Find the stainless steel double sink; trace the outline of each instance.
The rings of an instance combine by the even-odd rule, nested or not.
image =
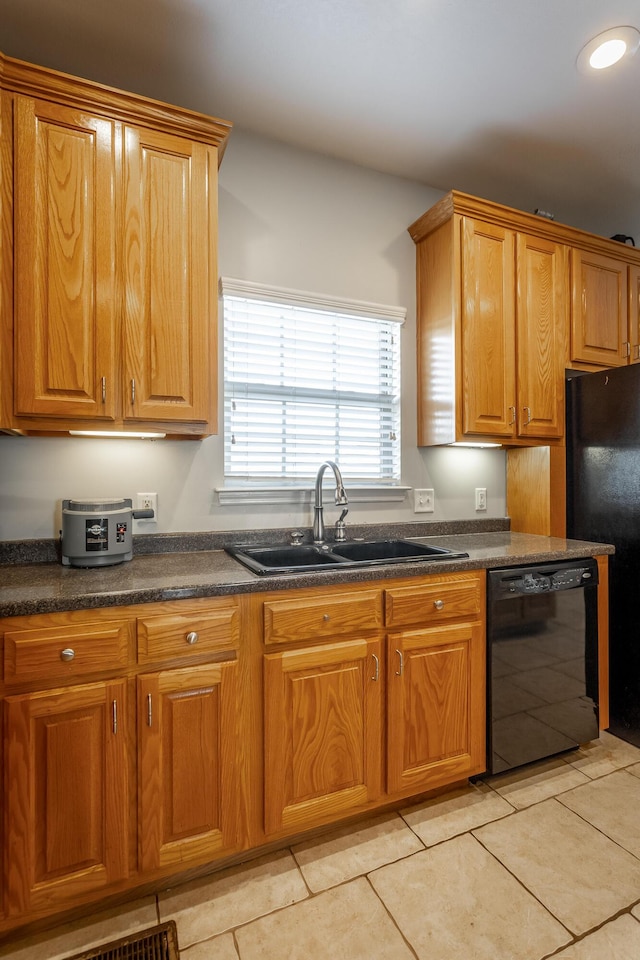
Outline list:
[[[388,539],[382,540],[333,542],[326,544],[266,545],[236,544],[224,547],[228,553],[256,574],[268,575],[325,570],[342,567],[366,567],[377,565],[466,558],[469,554],[405,539]]]

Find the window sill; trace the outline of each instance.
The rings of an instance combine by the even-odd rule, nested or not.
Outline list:
[[[240,504],[313,504],[314,490],[307,487],[238,487],[236,488],[216,488],[215,492],[221,506]],[[347,495],[350,503],[373,502],[402,502],[412,488],[407,486],[354,486],[346,485]],[[330,484],[326,484],[326,497],[328,501],[330,494]]]

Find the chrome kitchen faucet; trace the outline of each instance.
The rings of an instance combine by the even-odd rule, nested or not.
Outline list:
[[[329,466],[333,471],[336,481],[335,504],[344,506],[348,504],[348,499],[344,488],[342,476],[336,463],[332,461],[327,460],[320,465],[316,478],[315,489],[314,515],[313,528],[313,542],[318,544],[324,542],[325,536],[325,528],[323,514],[322,486],[323,476],[326,469]],[[344,521],[345,510],[342,515],[341,520]]]

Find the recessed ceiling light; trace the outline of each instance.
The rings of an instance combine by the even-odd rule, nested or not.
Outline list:
[[[586,73],[592,73],[610,67],[625,57],[630,57],[635,53],[640,45],[640,33],[636,28],[629,26],[622,26],[612,28],[600,34],[584,46],[577,57],[577,66],[580,71]]]

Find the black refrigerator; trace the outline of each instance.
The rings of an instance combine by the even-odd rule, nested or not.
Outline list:
[[[610,732],[640,746],[640,364],[589,374],[567,374],[567,537],[614,544],[616,552],[610,559],[610,621],[609,644],[610,678]]]

